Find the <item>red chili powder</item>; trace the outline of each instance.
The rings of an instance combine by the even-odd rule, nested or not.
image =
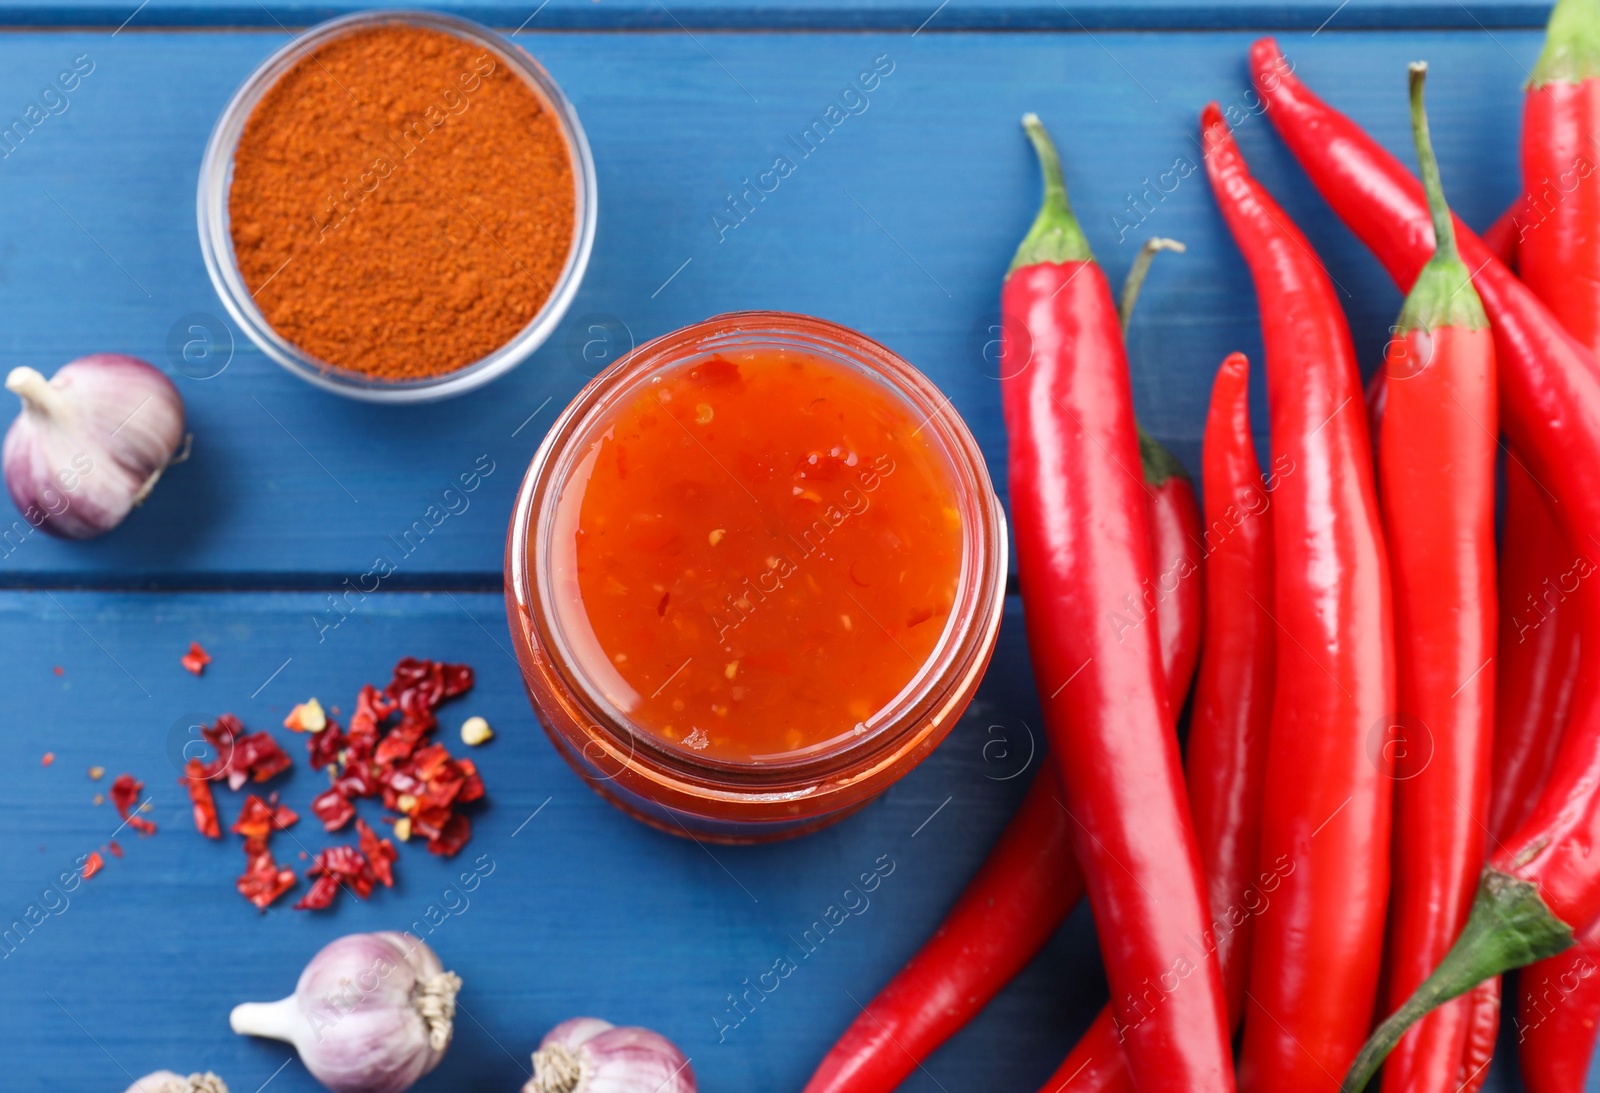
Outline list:
[[[284,338],[323,362],[391,381],[433,376],[460,369],[499,348],[530,322],[549,296],[565,264],[575,228],[575,199],[571,159],[556,119],[535,92],[501,57],[476,43],[436,30],[393,24],[349,32],[315,49],[292,66],[262,98],[247,121],[236,151],[230,197],[231,235],[243,278],[267,321]]]

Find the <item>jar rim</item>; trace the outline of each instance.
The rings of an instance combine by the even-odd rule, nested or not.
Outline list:
[[[521,364],[551,336],[576,297],[593,249],[598,209],[597,177],[591,149],[575,109],[551,75],[528,52],[491,28],[461,17],[422,10],[388,9],[352,13],[317,24],[284,44],[260,63],[233,94],[212,130],[201,162],[197,193],[198,236],[209,279],[229,315],[266,356],[291,373],[315,386],[355,399],[380,402],[432,401],[460,395],[493,381]],[[479,44],[505,62],[549,109],[565,142],[572,170],[575,201],[572,238],[562,271],[537,313],[512,338],[485,357],[439,375],[405,380],[386,380],[318,359],[281,335],[269,322],[254,301],[239,269],[231,238],[229,204],[234,157],[246,124],[264,95],[309,51],[339,37],[373,27],[403,24],[431,29]]]
[[[796,786],[861,768],[878,769],[880,758],[899,756],[944,719],[935,717],[956,680],[987,663],[1003,608],[1007,561],[1005,520],[979,447],[948,398],[914,366],[872,339],[827,320],[778,311],[745,311],[719,315],[676,330],[637,347],[593,379],[551,425],[522,482],[508,535],[508,589],[551,654],[547,660],[593,720],[590,729],[608,736],[615,761],[637,767],[645,758],[661,779],[691,781],[699,794],[716,785],[743,801],[763,789],[785,799]],[[784,346],[817,352],[863,371],[927,418],[918,428],[931,430],[938,441],[962,515],[962,559],[955,600],[938,643],[898,695],[872,716],[869,731],[857,737],[843,736],[811,754],[764,762],[718,760],[674,747],[629,720],[582,669],[557,615],[548,564],[553,514],[583,440],[593,434],[593,426],[652,375],[723,348],[748,348],[781,340]]]

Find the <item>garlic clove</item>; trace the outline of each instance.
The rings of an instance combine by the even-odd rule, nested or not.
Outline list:
[[[136,1080],[125,1093],[229,1093],[226,1084],[218,1077],[210,1072],[190,1074],[186,1077],[164,1069]]]
[[[579,1017],[560,1023],[545,1036],[533,1057],[534,1076],[523,1088],[523,1093],[696,1093],[697,1083],[690,1062],[672,1042],[652,1030],[638,1027],[617,1027],[599,1018]]]
[[[434,951],[418,939],[400,932],[349,935],[334,941],[314,956],[301,974],[294,995],[271,1004],[247,1003],[234,1008],[229,1023],[237,1033],[273,1038],[293,1044],[313,1077],[335,1093],[401,1093],[437,1065],[450,1043],[459,977],[445,970]]]
[[[57,536],[82,539],[98,535],[120,523],[149,493],[166,467],[178,460],[178,450],[184,439],[184,407],[177,389],[163,373],[139,359],[119,354],[93,354],[68,363],[48,380],[31,367],[17,367],[7,376],[6,387],[22,399],[22,411],[9,428],[0,455],[10,496],[29,523]]]

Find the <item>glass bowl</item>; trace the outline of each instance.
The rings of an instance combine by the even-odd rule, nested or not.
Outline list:
[[[839,820],[875,798],[924,759],[949,733],[977,690],[995,644],[1004,604],[1007,569],[1007,526],[978,445],[950,402],[931,381],[889,349],[849,329],[820,319],[780,312],[743,312],[714,317],[643,344],[588,383],[551,427],[523,479],[508,531],[504,584],[512,641],[532,703],[556,749],[593,789],[634,817],[669,833],[728,843],[761,842],[798,835]],[[902,401],[944,456],[961,516],[963,551],[955,601],[939,643],[901,693],[867,720],[864,733],[779,761],[722,762],[664,742],[632,723],[595,682],[562,622],[551,558],[562,490],[613,409],[639,393],[655,374],[722,352],[771,347],[794,349],[859,371]]]
[[[548,73],[530,55],[487,27],[461,18],[421,11],[376,11],[351,14],[316,25],[273,53],[245,81],[223,111],[209,139],[201,165],[197,201],[199,239],[207,271],[227,311],[266,356],[305,381],[347,397],[380,402],[431,401],[462,394],[500,377],[531,355],[553,332],[576,295],[592,250],[597,214],[597,182],[590,147],[574,108]],[[385,380],[319,360],[288,341],[273,328],[256,305],[237,265],[228,218],[234,154],[246,123],[262,96],[308,51],[355,29],[401,23],[443,32],[481,45],[523,78],[554,116],[568,147],[575,189],[574,230],[565,265],[549,297],[534,318],[508,342],[482,359],[442,375],[410,380]]]

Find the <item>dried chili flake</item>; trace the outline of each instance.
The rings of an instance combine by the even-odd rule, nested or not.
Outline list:
[[[314,879],[312,888],[302,900],[294,906],[298,909],[321,909],[330,905],[339,888],[346,885],[357,898],[366,899],[379,879],[363,853],[348,845],[330,847],[318,853],[306,875]]]
[[[310,764],[315,768],[322,769],[338,763],[340,753],[347,748],[350,738],[343,732],[335,721],[329,719],[324,730],[308,736],[307,743]]]
[[[110,798],[122,817],[128,820],[143,790],[143,783],[135,779],[130,774],[124,773],[116,778],[110,788]]]
[[[191,673],[197,676],[201,675],[204,669],[211,661],[209,654],[196,642],[191,642],[188,653],[181,657],[182,666]]]
[[[303,897],[292,906],[297,910],[320,910],[330,906],[339,890],[339,881],[331,876],[325,875],[317,878]]]
[[[361,819],[357,818],[355,822],[359,837],[360,848],[377,878],[385,887],[393,887],[392,863],[397,860],[398,854],[391,841],[385,838],[381,838]]]
[[[124,853],[119,843],[115,840],[109,840],[108,848],[112,855],[117,858],[122,858]]]
[[[458,853],[470,838],[471,830],[470,823],[464,815],[454,813],[444,824],[438,834],[428,839],[427,847],[430,852],[440,856],[451,857]]]
[[[313,799],[310,808],[329,832],[337,831],[355,817],[355,810],[350,801],[335,788],[331,788]]]
[[[82,878],[86,880],[96,875],[104,867],[104,861],[101,855],[96,851],[91,851],[85,858],[81,867]]]
[[[217,810],[210,782],[205,776],[204,766],[199,759],[191,758],[186,762],[184,782],[192,802],[194,819],[197,830],[206,838],[221,839],[221,833]]]
[[[53,674],[59,677],[64,675],[64,668],[60,666],[56,666],[52,668]]]
[[[157,830],[157,825],[153,822],[135,814],[126,817],[126,823],[144,836],[153,835]]]
[[[251,793],[242,807],[238,818],[229,830],[242,835],[248,840],[266,840],[273,831],[286,828],[299,820],[296,813],[284,806],[272,804]]]
[[[226,769],[230,789],[237,790],[248,781],[263,782],[292,767],[292,760],[267,732],[256,732],[238,738],[234,741],[231,764]]]
[[[55,757],[53,752],[45,752],[41,760],[41,766],[47,767],[53,764]]]
[[[293,869],[279,867],[264,845],[253,849],[247,849],[247,867],[236,883],[237,890],[260,910],[265,911],[270,904],[295,885],[297,878]]]

